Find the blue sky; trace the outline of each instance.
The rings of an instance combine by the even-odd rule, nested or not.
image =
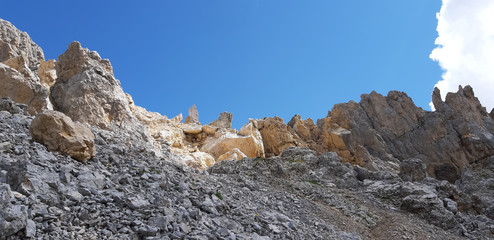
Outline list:
[[[360,99],[360,95],[374,90],[384,95],[391,90],[405,91],[418,106],[428,110],[434,85],[441,79],[442,69],[428,57],[435,46],[437,20],[435,15],[441,8],[441,0],[406,0],[274,1],[128,1],[17,1],[2,2],[0,17],[11,22],[18,28],[29,33],[35,42],[43,48],[46,58],[55,59],[65,51],[70,42],[77,40],[85,47],[99,52],[102,57],[110,59],[116,76],[122,83],[124,90],[132,95],[136,104],[171,118],[182,112],[186,118],[188,108],[196,103],[202,124],[209,123],[218,117],[221,111],[233,112],[233,125],[238,129],[251,118],[281,116],[287,123],[294,114],[315,119],[325,117],[334,104]]]

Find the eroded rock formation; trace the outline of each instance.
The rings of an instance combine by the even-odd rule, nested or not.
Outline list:
[[[17,102],[27,104],[29,113],[34,114],[53,107],[48,99],[49,90],[42,82],[36,70],[39,69],[40,64],[45,66],[43,50],[33,42],[27,33],[19,31],[10,22],[0,19],[0,96],[4,97],[8,97]],[[43,82],[47,79],[45,74],[43,74]]]
[[[118,80],[114,77],[111,65],[109,61],[100,57],[98,53],[84,48],[77,42],[73,42],[69,46],[66,52],[60,56],[55,65],[58,77],[52,88],[51,96],[55,109],[64,113],[75,121],[91,124],[103,128],[108,128],[112,123],[121,124],[130,124],[133,120],[126,96],[122,89]]]
[[[202,125],[199,121],[199,113],[194,104],[184,123],[182,114],[170,119],[136,105],[130,95],[125,94],[113,73],[110,62],[74,41],[59,59],[45,61],[41,50],[29,37],[5,21],[0,20],[0,192],[0,239],[46,238],[51,239],[96,238],[245,239],[287,238],[292,239],[391,239],[401,236],[408,239],[455,239],[456,235],[473,239],[493,238],[494,214],[494,136],[492,115],[479,102],[470,86],[461,87],[442,100],[438,89],[434,89],[432,98],[436,111],[430,112],[417,107],[405,93],[393,91],[384,96],[374,92],[362,95],[360,103],[352,101],[335,105],[326,117],[315,121],[295,115],[287,124],[279,117],[249,120],[239,131],[231,128],[232,114],[224,112],[213,123]]]

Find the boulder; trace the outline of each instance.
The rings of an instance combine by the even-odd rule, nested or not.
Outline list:
[[[202,132],[202,126],[198,124],[197,124],[189,123],[191,124],[186,124],[180,125],[180,127],[183,131],[184,133],[189,134],[198,134]]]
[[[230,129],[231,128],[232,120],[233,117],[232,113],[224,112],[222,113],[221,113],[219,118],[209,124],[210,125],[214,127],[222,128],[226,128]]]
[[[216,159],[216,163],[227,160],[240,160],[248,156],[246,156],[246,155],[237,148],[232,149],[232,150],[221,155]]]
[[[194,152],[187,155],[189,156],[184,157],[185,161],[186,164],[191,167],[198,168],[202,170],[204,170],[209,167],[215,164],[215,159],[210,154],[203,152]]]
[[[86,161],[96,155],[96,149],[94,145],[94,135],[88,127],[78,122],[74,122],[67,116],[63,113],[51,110],[46,110],[35,117],[30,126],[30,132],[34,140],[43,144],[51,151],[58,151],[63,154],[68,155],[80,161]]]
[[[210,136],[204,141],[204,145],[199,149],[203,152],[206,152],[212,155],[216,159],[225,154],[235,149],[236,148],[246,156],[249,157],[264,157],[264,148],[260,133],[253,125],[255,125],[252,122],[247,124],[242,128],[238,134],[230,131],[226,131],[216,132],[215,136]]]
[[[218,127],[216,127],[208,125],[203,125],[202,127],[202,131],[209,135],[214,135],[215,133],[218,129]]]

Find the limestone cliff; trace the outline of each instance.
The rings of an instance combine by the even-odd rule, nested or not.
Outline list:
[[[199,120],[199,112],[195,105],[189,109],[189,114],[182,124],[182,114],[171,119],[158,113],[154,113],[136,105],[132,97],[124,92],[119,82],[115,77],[109,60],[101,58],[98,53],[82,47],[80,43],[74,41],[57,60],[44,61],[43,51],[30,38],[7,21],[0,20],[0,96],[10,98],[16,102],[27,104],[28,111],[33,115],[49,108],[62,112],[73,121],[89,124],[97,136],[118,132],[128,140],[128,147],[142,146],[153,150],[158,157],[170,151],[179,156],[178,162],[203,169],[223,160],[238,160],[244,157],[266,157],[277,156],[290,147],[304,147],[312,149],[320,154],[330,151],[335,152],[347,162],[372,170],[385,170],[398,172],[401,162],[411,159],[419,159],[425,164],[428,176],[453,182],[460,177],[461,171],[466,167],[494,155],[493,120],[474,95],[472,87],[460,87],[457,93],[449,93],[443,103],[438,89],[434,90],[432,98],[436,111],[431,113],[416,106],[404,92],[390,91],[386,97],[374,92],[362,95],[359,103],[353,101],[335,105],[326,117],[315,122],[311,119],[304,120],[297,114],[287,124],[280,118],[251,119],[240,131],[231,129],[233,114],[227,112],[221,113],[218,119],[208,124],[202,125]]]
[[[198,107],[192,106],[186,119],[181,114],[172,118],[139,107],[114,76],[110,61],[74,41],[58,59],[45,61],[42,50],[28,36],[6,21],[0,19],[0,239],[279,239],[455,239],[459,236],[474,239],[494,239],[494,110],[489,114],[476,97],[471,86],[460,87],[456,93],[448,93],[444,102],[437,87],[431,96],[436,112],[421,110],[404,92],[392,91],[383,96],[375,92],[362,95],[359,103],[353,101],[335,105],[326,117],[315,121],[296,115],[287,123],[280,117],[250,119],[239,131],[231,128],[233,114],[222,112],[218,119],[208,124],[200,123]]]

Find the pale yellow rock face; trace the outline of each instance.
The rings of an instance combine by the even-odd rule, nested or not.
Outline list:
[[[95,156],[96,152],[94,145],[94,135],[88,127],[78,122],[74,122],[67,116],[63,113],[51,110],[46,110],[35,117],[31,124],[30,129],[31,134],[34,140],[43,144],[51,151],[58,151],[63,154],[68,155],[79,161],[86,161]]]
[[[177,123],[181,123],[183,120],[183,116],[181,112],[180,114],[172,118],[171,120]]]
[[[235,148],[230,151],[223,154],[216,159],[216,163],[218,163],[222,161],[233,160],[240,160],[248,156],[246,156],[246,155],[237,148]]]
[[[198,124],[191,123],[189,124],[181,124],[180,127],[183,131],[184,133],[191,134],[200,134],[198,133],[202,132],[202,126]]]
[[[203,127],[202,125],[202,131],[209,135],[214,135],[215,133],[218,129],[218,127],[216,127],[208,125],[204,125]]]
[[[49,99],[49,89],[41,85],[37,72],[31,70],[39,67],[40,62],[44,61],[44,54],[40,47],[35,44],[31,39],[28,34],[17,29],[10,22],[0,19],[0,61],[3,65],[0,66],[0,97],[8,97],[16,102],[28,105],[27,111],[32,115],[47,109],[53,109]]]
[[[51,59],[47,61],[41,61],[37,71],[41,83],[44,88],[49,89],[55,82],[57,78],[57,76],[55,68],[55,60]]]
[[[206,139],[204,145],[199,149],[203,152],[207,152],[217,159],[222,155],[236,148],[242,152],[245,156],[250,157],[264,157],[264,151],[262,141],[259,141],[255,135],[242,136],[232,132],[226,131],[225,130],[224,134],[217,138],[215,137],[210,137]]]
[[[188,160],[186,160],[186,164],[191,167],[200,168],[198,169],[204,170],[208,168],[215,164],[215,159],[210,154],[203,152],[192,152],[194,153],[190,153],[187,157],[184,158]]]
[[[46,109],[52,109],[51,105],[48,99],[48,91],[41,86],[38,79],[36,77],[29,69],[21,68],[21,72],[7,65],[0,63],[0,97],[8,97],[16,102],[26,104],[28,105],[28,112],[33,115]],[[11,66],[15,66],[11,61]]]
[[[332,151],[337,152],[339,156],[343,158],[344,161],[349,162],[356,164],[363,165],[362,160],[356,161],[353,155],[348,149],[345,143],[345,139],[347,139],[351,132],[341,127],[332,121],[331,117],[326,117],[320,122],[321,126],[321,134],[319,138],[319,143],[322,147],[322,151]]]
[[[125,94],[128,101],[129,107],[133,115],[145,126],[147,131],[153,138],[155,147],[159,148],[161,143],[165,142],[173,148],[184,148],[185,146],[184,141],[185,137],[184,133],[182,129],[178,127],[179,123],[172,119],[170,120],[165,116],[155,112],[148,111],[144,108],[135,105],[132,98],[129,94]],[[182,152],[180,151],[174,151],[177,152]]]
[[[265,118],[256,120],[257,129],[259,130],[264,145],[265,151],[267,157],[277,156],[286,149],[290,147],[296,146],[301,147],[307,147],[307,144],[303,141],[300,138],[294,131],[293,129],[287,127],[282,118],[275,117],[273,118]]]

